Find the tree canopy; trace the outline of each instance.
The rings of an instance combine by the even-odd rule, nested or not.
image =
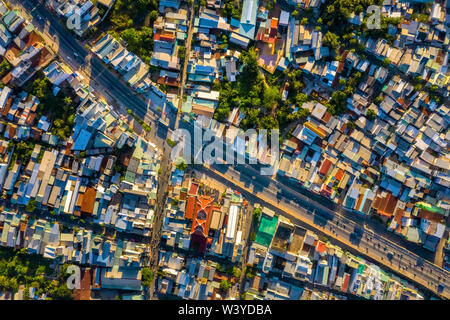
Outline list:
[[[0,247],[0,290],[9,290],[15,292],[19,289],[19,285],[25,285],[24,295],[27,296],[29,287],[35,287],[37,295],[46,294],[48,299],[68,300],[72,299],[72,291],[68,289],[65,282],[66,278],[65,270],[67,266],[61,268],[57,278],[54,280],[47,277],[53,272],[50,268],[51,260],[43,258],[42,256],[34,254],[28,254],[27,249],[23,249],[19,250],[15,249]]]

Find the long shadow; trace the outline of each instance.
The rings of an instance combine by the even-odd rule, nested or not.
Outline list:
[[[269,183],[264,179],[264,177],[259,174],[260,165],[251,165],[252,167],[256,169],[258,173],[254,172],[255,171],[250,171],[243,165],[238,165],[238,164],[234,166],[235,170],[240,173],[241,180],[245,183],[246,187],[250,187],[252,184],[253,188],[254,194],[256,194],[263,191],[264,189],[269,187]]]
[[[336,205],[334,202],[327,198],[320,195],[316,194],[311,191],[308,190],[304,187],[293,181],[288,178],[278,175],[277,176],[277,180],[281,182],[294,190],[299,193],[305,196],[306,196],[312,200],[321,204],[327,207],[332,210],[336,210]]]
[[[168,127],[167,127],[159,122],[158,120],[156,123],[157,128],[156,129],[156,135],[161,139],[165,140],[167,137],[168,131]]]
[[[350,235],[350,242],[355,245],[359,246],[360,243],[362,239],[364,231],[360,228],[359,227],[355,227],[353,232]]]

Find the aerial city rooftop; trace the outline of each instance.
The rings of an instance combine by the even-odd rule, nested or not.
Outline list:
[[[79,300],[143,300],[166,299],[205,300],[410,300],[448,299],[450,295],[450,155],[449,151],[450,93],[449,46],[450,42],[450,0],[326,0],[152,0],[144,1],[122,0],[2,0],[0,10],[0,300],[74,299]],[[190,164],[190,159],[171,159],[171,150],[180,142],[174,133],[181,127],[190,131],[199,126],[247,160],[247,164]],[[279,151],[255,138],[241,138],[246,129],[280,130]],[[66,287],[69,265],[81,267],[81,288]],[[273,166],[272,175],[259,175],[260,166]],[[379,27],[373,29],[367,21],[379,13]],[[368,5],[377,6],[373,14]]]

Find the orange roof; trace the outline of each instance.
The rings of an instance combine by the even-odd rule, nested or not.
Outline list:
[[[305,126],[316,134],[322,139],[325,138],[326,134],[326,132],[320,128],[315,125],[311,122],[307,121],[304,125]]]
[[[329,112],[326,111],[323,117],[322,116],[322,120],[326,123],[328,123],[332,116]]]
[[[423,218],[428,220],[440,223],[443,223],[444,217],[444,216],[438,213],[432,212],[423,208],[420,208],[419,211],[418,216],[419,218]]]
[[[83,196],[83,201],[81,207],[81,212],[87,214],[92,215],[95,201],[96,197],[96,192],[94,188],[90,187],[88,188],[87,188]]]
[[[194,196],[188,196],[188,200],[186,206],[185,213],[184,217],[187,219],[192,219],[194,214],[195,200],[196,200]]]
[[[322,175],[326,175],[329,170],[332,163],[329,159],[325,159],[321,166],[320,170],[319,171],[320,174]]]
[[[355,207],[356,210],[360,210],[360,207],[362,203],[362,201],[364,197],[364,193],[360,193],[359,197],[358,198],[357,203]]]
[[[343,177],[344,173],[342,169],[338,169],[338,170],[335,176],[336,180],[337,180],[341,181]]]
[[[195,203],[195,207],[193,221],[191,229],[191,234],[197,230],[201,231],[206,238],[208,235],[211,217],[212,215],[213,204],[214,198],[207,196],[198,196]]]
[[[319,241],[317,245],[317,250],[320,254],[321,253],[325,252],[326,248],[326,246],[324,242],[320,241]]]
[[[15,131],[16,133],[15,126],[10,126],[9,129],[9,137],[11,138],[15,136]]]
[[[404,214],[404,210],[399,208],[397,208],[396,212],[395,210],[394,220],[396,221],[398,225],[396,231],[400,231],[401,230],[402,222],[402,218]]]
[[[274,18],[272,18],[271,23],[271,28],[277,28],[278,26],[278,19]]]
[[[163,41],[174,42],[172,41],[176,38],[175,37],[174,35],[164,35],[156,33],[154,36],[154,40],[159,40]]]

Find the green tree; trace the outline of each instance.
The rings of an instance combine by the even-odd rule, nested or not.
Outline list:
[[[187,164],[185,160],[186,159],[179,157],[181,158],[177,159],[176,164],[176,168],[181,171],[185,171],[187,168]]]
[[[127,48],[135,54],[139,56],[144,62],[149,63],[152,54],[153,42],[153,29],[148,27],[142,27],[141,30],[137,30],[134,28],[128,28],[124,30],[121,34],[122,38],[127,42]]]
[[[178,57],[182,60],[184,60],[186,57],[186,47],[182,46],[179,46],[178,49]]]
[[[281,100],[281,95],[278,88],[276,87],[267,87],[269,88],[265,88],[263,95],[263,103],[264,107],[268,109],[272,107],[274,104],[280,100]]]
[[[256,225],[258,222],[260,218],[262,211],[260,208],[255,208],[253,214],[253,223]]]
[[[222,279],[220,283],[220,287],[223,292],[227,292],[231,287],[232,285],[228,280]]]
[[[349,121],[348,123],[347,121],[347,126],[350,130],[354,130],[356,127],[355,123],[351,121]]]
[[[234,266],[233,267],[232,273],[235,278],[239,278],[241,275],[241,270],[238,268]]]
[[[158,18],[158,12],[155,10],[154,10],[150,12],[150,19],[152,23]]]
[[[39,99],[41,100],[46,98],[47,97],[51,94],[51,84],[48,79],[45,77],[43,78],[39,78],[34,81],[32,87],[32,91],[31,93]]]
[[[322,40],[323,44],[330,47],[330,48],[335,49],[339,46],[339,37],[335,34],[329,31],[324,35],[324,36]]]
[[[377,113],[372,109],[368,109],[366,113],[366,116],[368,119],[373,121],[374,120],[377,118]]]
[[[11,65],[9,63],[6,59],[2,59],[4,60],[0,63],[0,78],[1,78],[7,74],[11,69]]]
[[[28,203],[25,208],[26,211],[30,213],[34,212],[34,211],[36,208],[36,203],[35,199],[31,199]]]
[[[142,270],[142,279],[141,281],[144,286],[149,287],[150,287],[151,283],[153,280],[153,272],[148,267],[144,267]]]
[[[342,91],[334,91],[332,94],[331,98],[327,104],[327,110],[333,115],[339,115],[345,112],[346,108],[346,103],[347,95]]]

